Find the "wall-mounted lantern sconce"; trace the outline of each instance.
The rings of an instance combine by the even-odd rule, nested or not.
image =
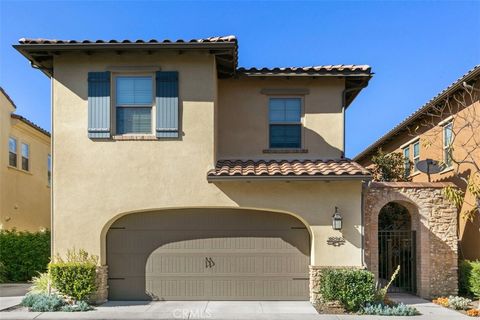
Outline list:
[[[342,228],[342,222],[343,218],[342,217],[338,210],[338,207],[335,207],[335,212],[333,216],[332,217],[332,228],[335,230],[341,230]]]

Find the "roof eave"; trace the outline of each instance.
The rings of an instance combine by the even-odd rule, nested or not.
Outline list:
[[[207,176],[207,181],[211,183],[211,182],[224,181],[338,181],[361,180],[368,181],[372,179],[372,175],[340,175],[336,176],[332,175],[323,175],[309,176],[305,175],[291,176],[247,176],[233,175],[231,176]]]

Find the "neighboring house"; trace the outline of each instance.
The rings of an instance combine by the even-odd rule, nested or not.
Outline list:
[[[412,182],[428,182],[428,174],[419,171],[415,165],[419,160],[432,159],[437,161],[445,167],[439,174],[430,174],[430,181],[435,182],[454,182],[461,190],[466,191],[466,183],[458,177],[464,178],[473,172],[479,172],[473,165],[469,163],[472,159],[480,165],[480,104],[479,100],[480,92],[480,66],[476,66],[444,90],[374,143],[354,158],[355,161],[368,168],[372,165],[371,158],[380,148],[389,153],[396,152],[403,153],[405,160],[405,171]],[[476,200],[467,190],[465,203],[459,211],[458,235],[459,239],[459,258],[480,259],[480,221],[478,211],[472,220],[465,219],[464,214],[471,209]],[[443,112],[435,112],[434,108]],[[462,161],[458,165],[456,161]],[[466,85],[468,90],[464,90]],[[459,105],[456,100],[461,102]]]
[[[107,272],[109,299],[255,300],[309,299],[309,266],[363,266],[362,231],[362,182],[371,176],[363,167],[344,157],[344,112],[372,76],[370,66],[345,65],[292,68],[237,69],[237,39],[230,36],[187,41],[70,41],[35,39],[23,39],[14,47],[52,80],[53,186],[53,252],[61,254],[72,248],[82,248],[100,257],[102,278],[99,300],[106,298]],[[343,222],[341,230],[333,230],[332,219],[337,207]]]
[[[49,229],[51,224],[50,217],[51,201],[50,197],[51,171],[50,140],[50,133],[23,117],[14,113],[16,106],[4,90],[0,87],[0,137],[2,154],[0,161],[0,229],[16,229],[20,231],[37,231]]]

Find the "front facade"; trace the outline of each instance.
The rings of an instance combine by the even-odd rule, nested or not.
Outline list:
[[[19,231],[30,231],[35,232],[50,229],[50,194],[51,176],[50,133],[39,127],[23,117],[14,113],[16,106],[4,90],[0,87],[0,140],[1,144],[0,171],[0,229],[8,230],[15,229]]]
[[[326,66],[303,68],[237,69],[237,40],[232,37],[173,42],[153,40],[149,42],[22,40],[16,48],[52,79],[53,147],[53,252],[61,254],[74,247],[82,248],[100,257],[104,286],[99,298],[143,300],[147,299],[186,300],[220,299],[225,300],[307,300],[309,296],[309,268],[327,266],[363,267],[362,183],[370,178],[369,172],[344,156],[344,111],[372,76],[369,66]],[[332,229],[332,217],[337,207],[343,219],[341,231]]]
[[[479,167],[480,163],[480,66],[476,66],[409,117],[353,159],[368,168],[372,165],[371,158],[380,148],[384,151],[390,153],[396,152],[402,154],[405,159],[405,170],[409,180],[415,183],[434,182],[451,182],[466,193],[465,201],[458,213],[458,226],[457,233],[459,241],[458,256],[462,259],[480,259],[480,216],[478,212],[465,216],[477,205],[479,200],[468,190],[466,180],[470,176],[476,177],[477,181],[480,177]],[[416,165],[420,160],[431,159],[437,161],[442,170],[436,173],[429,174],[419,171]]]

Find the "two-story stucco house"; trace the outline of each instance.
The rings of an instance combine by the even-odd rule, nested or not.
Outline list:
[[[6,92],[0,86],[0,143],[1,147],[0,168],[0,229],[7,230],[29,231],[34,232],[50,229],[50,194],[51,176],[50,133],[19,114],[14,113],[16,109],[16,105]]]
[[[35,39],[23,39],[14,47],[52,80],[53,194],[53,251],[62,254],[72,247],[81,248],[99,256],[105,278],[103,297],[111,299],[220,300],[305,300],[309,298],[309,268],[325,266],[363,266],[362,182],[370,178],[369,172],[359,165],[344,157],[345,111],[372,76],[370,67],[362,65],[343,65],[296,68],[249,69],[237,68],[238,43],[234,36],[185,41],[116,41],[70,41]],[[335,210],[343,225],[334,228],[332,222]]]
[[[397,152],[402,154],[405,160],[404,165],[406,174],[412,182],[452,182],[461,190],[466,193],[465,200],[459,209],[457,233],[459,241],[459,259],[480,259],[480,217],[478,212],[468,215],[467,213],[475,208],[480,201],[467,187],[469,177],[480,179],[479,167],[480,159],[480,65],[477,65],[450,85],[354,158],[355,161],[368,168],[372,166],[372,157],[380,148],[389,153]],[[439,172],[435,172],[429,175],[416,167],[417,162],[431,158],[445,167]]]

